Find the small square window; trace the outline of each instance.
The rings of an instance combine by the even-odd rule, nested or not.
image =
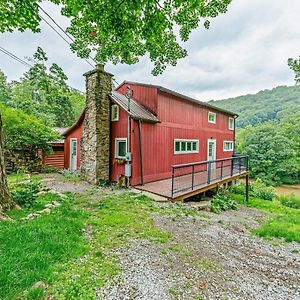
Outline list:
[[[212,112],[208,112],[208,122],[211,123],[215,124],[216,122],[216,113]]]
[[[114,121],[118,121],[119,119],[119,106],[115,104],[111,106],[111,120]]]
[[[124,159],[126,158],[127,146],[127,139],[125,138],[119,138],[115,139],[115,158]]]
[[[180,151],[180,143],[181,142],[177,141],[175,143],[175,151],[178,152]]]
[[[229,117],[228,122],[228,127],[230,130],[234,130],[234,118]]]
[[[231,141],[224,141],[223,147],[223,151],[233,151],[234,146],[233,148],[234,143]]]

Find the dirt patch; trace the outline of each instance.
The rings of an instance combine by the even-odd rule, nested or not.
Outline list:
[[[285,194],[283,195],[291,194],[291,193],[295,194],[295,195],[300,197],[300,185],[285,185],[277,187],[276,186],[276,191],[280,194]]]

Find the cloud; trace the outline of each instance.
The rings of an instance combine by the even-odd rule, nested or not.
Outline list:
[[[188,42],[184,44],[189,53],[188,57],[178,62],[176,67],[169,66],[163,75],[154,78],[151,74],[152,64],[146,56],[137,64],[132,66],[107,64],[106,69],[115,75],[115,79],[120,83],[124,80],[130,80],[162,85],[201,100],[220,99],[243,94],[256,92],[262,89],[274,87],[280,85],[290,85],[294,84],[293,75],[287,65],[287,58],[296,57],[300,54],[300,33],[298,24],[300,7],[300,2],[296,0],[277,1],[269,0],[235,0],[231,4],[227,13],[212,20],[211,29],[206,31],[202,26],[192,33]],[[69,79],[69,84],[84,91],[85,85],[82,74],[92,68],[85,61],[77,57],[63,40],[45,24],[42,22],[42,31],[38,35],[30,32],[20,33],[6,33],[0,35],[0,45],[20,57],[31,56],[38,46],[42,47],[48,55],[50,62],[56,62],[63,67]],[[0,53],[0,66],[8,76],[10,80],[19,78],[26,68]],[[42,5],[62,26],[66,27],[69,21],[60,15],[59,9],[52,4],[47,3]]]

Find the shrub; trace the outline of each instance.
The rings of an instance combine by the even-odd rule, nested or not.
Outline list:
[[[17,190],[12,192],[12,195],[16,203],[22,207],[28,208],[32,207],[34,203],[35,203],[37,198],[36,194],[35,194],[28,190]]]
[[[282,195],[278,196],[278,200],[282,203],[281,204],[287,207],[293,208],[300,209],[300,197],[297,197],[294,193],[287,195]]]
[[[211,202],[211,211],[215,213],[219,213],[222,211],[224,211],[232,209],[234,210],[237,209],[237,203],[232,199],[230,194],[229,191],[221,191],[223,192],[218,192],[213,198]]]
[[[22,207],[28,208],[32,207],[34,203],[35,203],[37,198],[37,194],[40,190],[41,188],[41,184],[36,182],[31,182],[33,183],[22,184],[17,187],[18,188],[13,191],[12,190],[12,195],[17,204],[21,206]]]
[[[251,186],[249,187],[251,196],[265,200],[272,201],[275,196],[276,196],[276,192],[274,188],[270,186],[266,186],[259,178],[249,185]]]
[[[270,186],[266,186],[260,179],[258,179],[253,182],[249,184],[249,192],[250,196],[261,199],[271,201],[276,196],[276,192],[274,188]],[[238,194],[244,195],[245,193],[245,182],[244,184],[243,182],[238,185],[232,187],[231,190],[233,193]]]

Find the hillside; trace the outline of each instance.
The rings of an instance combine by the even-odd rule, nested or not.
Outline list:
[[[256,125],[269,120],[279,120],[288,115],[300,111],[300,86],[280,86],[270,90],[264,90],[257,93],[257,94],[241,96],[235,98],[231,98],[223,100],[212,101],[208,102],[219,107],[230,110],[239,114],[239,118],[237,120],[237,127],[243,128],[248,125]]]

